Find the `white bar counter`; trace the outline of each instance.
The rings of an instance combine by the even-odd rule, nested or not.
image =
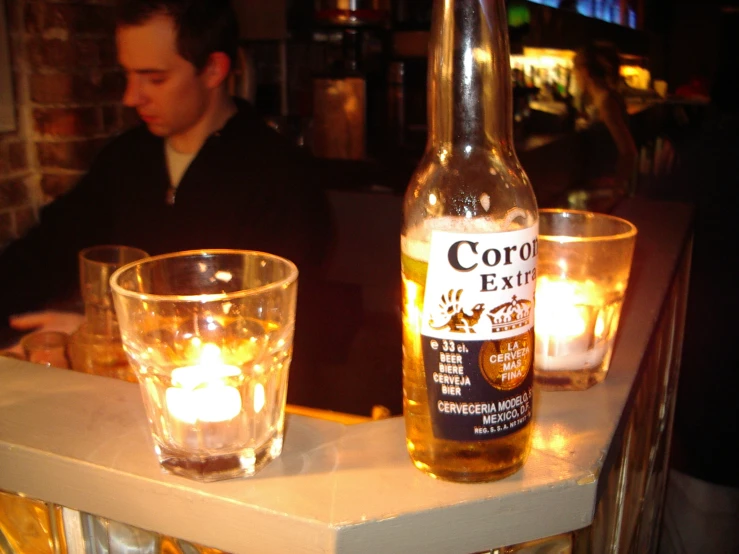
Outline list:
[[[623,446],[624,433],[631,414],[639,376],[654,331],[690,242],[691,212],[686,205],[629,200],[616,212],[636,224],[639,232],[632,275],[611,368],[606,381],[584,392],[537,392],[535,403],[535,435],[532,452],[523,469],[504,480],[486,484],[457,484],[431,479],[413,466],[406,452],[403,421],[400,417],[351,425],[290,414],[283,454],[253,478],[201,484],[162,472],[157,462],[137,385],[0,357],[0,488],[232,553],[268,552],[373,554],[378,552],[473,553],[587,527],[593,523],[596,507]]]

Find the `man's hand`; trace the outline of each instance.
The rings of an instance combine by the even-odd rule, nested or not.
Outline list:
[[[20,331],[59,331],[70,334],[77,330],[80,325],[84,322],[85,317],[81,314],[73,312],[53,311],[40,311],[38,312],[32,312],[10,316],[9,321],[11,327]],[[20,342],[10,347],[5,349],[5,351],[14,353],[24,355]]]
[[[24,331],[59,331],[70,334],[77,330],[79,326],[83,323],[85,318],[83,314],[73,312],[53,311],[39,311],[11,316],[9,319],[10,326],[17,330]]]

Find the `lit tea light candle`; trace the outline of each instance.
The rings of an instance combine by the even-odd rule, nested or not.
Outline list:
[[[222,363],[219,347],[213,344],[205,344],[201,351],[199,364],[173,369],[171,376],[172,387],[167,388],[165,395],[167,410],[172,420],[170,426],[172,438],[180,444],[187,447],[216,448],[228,442],[229,438],[235,431],[231,426],[242,411],[242,401],[240,391],[226,382],[228,378],[237,377],[242,373],[239,367]]]
[[[601,340],[603,331],[603,323],[599,313],[600,300],[594,284],[554,279],[545,276],[537,280],[535,312],[535,332],[536,336],[535,355],[535,367],[540,370],[558,371],[594,368],[602,362],[607,349],[606,342]]]
[[[166,394],[167,405],[170,414],[180,420],[189,423],[194,423],[198,421],[211,422],[226,421],[234,418],[241,410],[241,398],[238,390],[214,379],[238,375],[238,369],[233,366],[220,366],[216,368],[204,368],[200,365],[176,369],[173,373],[173,382],[180,386],[168,388]]]

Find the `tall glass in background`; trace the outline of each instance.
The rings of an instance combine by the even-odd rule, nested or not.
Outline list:
[[[155,445],[155,451],[163,468],[173,473],[198,480],[209,481],[252,475],[282,452],[288,369],[291,361],[296,305],[298,270],[292,262],[273,255],[254,251],[213,250],[182,252],[140,260],[120,269],[112,276],[111,283],[124,346],[137,374]]]
[[[118,323],[114,308],[109,281],[111,276],[115,270],[131,262],[145,258],[149,255],[141,249],[119,245],[102,245],[88,248],[79,252],[80,287],[85,309],[85,321],[70,338],[68,351],[72,369],[87,373],[117,378],[131,382],[136,382],[136,377],[123,350]]]

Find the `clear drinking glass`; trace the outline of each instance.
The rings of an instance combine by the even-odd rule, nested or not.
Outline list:
[[[149,255],[141,249],[120,245],[101,245],[83,249],[79,254],[80,285],[85,308],[85,321],[76,332],[71,335],[69,343],[69,355],[72,368],[78,371],[136,382],[136,377],[123,350],[119,328],[114,308],[109,281],[115,270],[131,262],[145,258]]]
[[[137,373],[159,460],[163,468],[173,473],[199,480],[209,481],[252,475],[267,463],[281,454],[288,372],[291,359],[295,318],[298,269],[289,260],[265,253],[250,251],[210,250],[181,252],[140,260],[114,272],[111,282],[124,347]]]
[[[37,331],[24,336],[20,343],[27,361],[59,368],[66,369],[70,367],[66,352],[67,350],[68,336],[66,333],[58,331]]]
[[[148,257],[146,252],[137,248],[120,245],[100,245],[84,249],[79,252],[80,285],[85,306],[85,314],[90,333],[100,335],[115,335],[119,332],[114,309],[109,281],[112,274],[119,268],[131,262]]]
[[[605,214],[573,210],[541,209],[540,213],[535,312],[535,379],[542,388],[553,390],[579,390],[586,389],[604,380],[609,366],[621,311],[631,268],[637,232],[636,227],[626,220]]]

